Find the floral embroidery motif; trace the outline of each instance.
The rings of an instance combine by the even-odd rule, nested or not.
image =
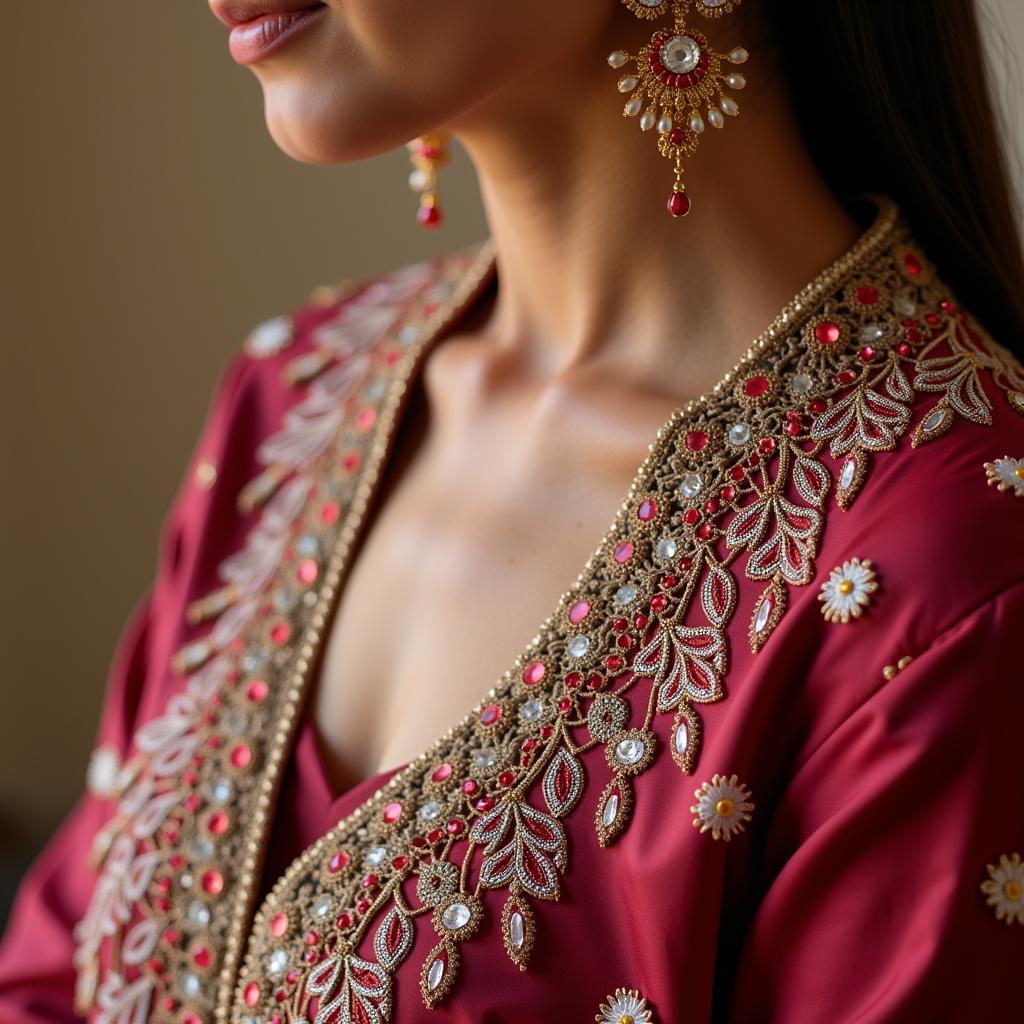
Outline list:
[[[598,1024],[653,1024],[652,1012],[647,1006],[646,998],[640,996],[638,990],[617,988],[613,994],[607,997],[607,1002],[601,1005],[595,1019]]]
[[[749,812],[756,806],[749,800],[751,793],[744,784],[738,782],[738,776],[734,774],[728,778],[716,773],[709,782],[705,782],[695,793],[698,802],[689,809],[696,815],[692,823],[702,834],[710,829],[714,840],[722,839],[729,841],[734,833],[745,830],[745,822],[751,819]]]
[[[1018,852],[1014,852],[1009,857],[1005,854],[1000,856],[998,865],[987,864],[987,870],[990,877],[979,885],[986,898],[986,903],[994,908],[995,918],[1008,925],[1014,922],[1024,925],[1024,864]]]
[[[988,484],[993,485],[1000,491],[1010,491],[1015,497],[1024,497],[1024,459],[1015,459],[1009,456],[1005,456],[990,463],[986,462],[984,466],[986,473]]]
[[[861,560],[855,557],[832,570],[829,577],[821,586],[818,598],[822,603],[821,612],[827,621],[846,623],[860,616],[870,602],[870,595],[877,590],[876,574],[869,559]]]
[[[130,760],[136,774],[95,846],[103,867],[89,912],[79,927],[80,1004],[135,998],[158,1019],[310,1020],[390,1018],[394,977],[428,915],[438,940],[425,959],[419,991],[427,1006],[440,1004],[457,986],[461,945],[482,919],[486,890],[502,894],[502,942],[513,965],[527,968],[543,901],[558,899],[570,862],[566,825],[593,775],[603,782],[593,822],[600,845],[613,844],[630,822],[636,776],[652,767],[664,745],[684,773],[694,772],[703,734],[699,705],[723,700],[730,653],[727,630],[738,606],[738,572],[765,585],[749,612],[748,643],[757,653],[784,617],[790,588],[809,585],[833,486],[839,507],[849,508],[869,473],[869,457],[896,446],[913,421],[917,391],[941,393],[910,436],[915,446],[949,429],[957,415],[978,422],[992,411],[978,373],[1005,391],[1011,407],[1024,414],[1024,371],[947,297],[889,202],[880,200],[876,223],[849,252],[802,291],[714,390],[676,411],[659,432],[608,533],[528,647],[470,715],[298,858],[250,919],[250,907],[281,765],[355,533],[381,471],[405,384],[439,326],[476,292],[493,262],[489,253],[401,271],[360,289],[312,332],[312,348],[285,365],[284,378],[305,393],[257,452],[263,469],[239,496],[242,510],[263,509],[243,549],[220,565],[221,587],[189,607],[192,622],[214,621],[208,634],[179,651],[175,666],[188,678],[162,717],[140,728]],[[720,837],[739,831],[752,806],[734,778],[733,815],[713,803]],[[953,355],[957,372],[932,363]]]

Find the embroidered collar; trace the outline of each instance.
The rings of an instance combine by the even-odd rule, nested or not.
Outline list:
[[[913,447],[943,435],[959,417],[986,424],[992,413],[978,374],[989,374],[1014,409],[1024,415],[1024,370],[953,302],[889,200],[876,196],[877,217],[853,247],[803,289],[712,391],[675,411],[657,433],[608,531],[528,646],[472,712],[296,860],[253,916],[255,892],[276,792],[315,659],[357,534],[384,466],[407,389],[430,346],[494,272],[491,248],[402,271],[359,290],[317,334],[314,350],[291,364],[290,380],[309,391],[259,452],[266,468],[241,494],[245,507],[264,507],[245,549],[222,565],[223,586],[191,608],[194,619],[216,619],[208,636],[180,652],[176,666],[188,679],[165,715],[136,733],[136,765],[98,847],[105,861],[88,914],[79,927],[80,1000],[112,1018],[137,1006],[157,1020],[388,1020],[396,972],[427,915],[436,938],[418,979],[423,1001],[433,1007],[456,986],[460,946],[482,921],[484,889],[505,892],[501,929],[509,959],[527,968],[542,901],[556,899],[571,859],[565,823],[596,776],[595,842],[611,845],[631,820],[634,777],[650,768],[664,745],[684,773],[694,772],[703,732],[698,705],[723,699],[729,659],[728,627],[738,607],[737,571],[765,586],[748,610],[747,641],[754,652],[764,647],[785,612],[787,589],[808,584],[832,486],[840,509],[850,508],[869,473],[871,455],[894,449],[910,427],[915,392],[939,395],[910,432]],[[642,720],[634,722],[624,694],[632,688],[649,695]]]

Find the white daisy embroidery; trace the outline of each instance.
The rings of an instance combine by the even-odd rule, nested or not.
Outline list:
[[[860,616],[870,600],[870,596],[877,588],[876,576],[870,559],[853,558],[832,570],[828,579],[821,586],[818,599],[823,602],[821,610],[827,621],[846,623]]]
[[[739,782],[736,773],[728,778],[716,773],[709,782],[704,782],[701,788],[694,792],[698,802],[690,808],[694,815],[693,824],[702,833],[710,830],[714,839],[730,840],[733,833],[744,830],[744,822],[751,820],[749,812],[756,806],[748,800],[751,794],[745,785]]]
[[[1024,459],[1014,459],[1007,455],[992,462],[983,463],[989,485],[994,486],[1000,491],[1008,490],[1017,497],[1024,497]]]
[[[645,998],[640,996],[638,990],[617,988],[613,995],[607,996],[607,1002],[602,1004],[595,1019],[600,1024],[652,1024],[653,1018]]]
[[[1024,925],[1024,864],[1019,853],[1015,852],[1009,856],[1004,854],[1000,856],[998,865],[987,864],[987,868],[990,878],[980,884],[980,889],[987,896],[986,903],[993,907],[996,918],[1004,922],[1008,925],[1014,922]]]

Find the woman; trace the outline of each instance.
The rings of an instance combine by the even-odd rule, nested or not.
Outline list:
[[[151,1021],[288,1021],[925,1022],[1017,1019],[1020,998],[1012,979],[1024,952],[1024,768],[1019,638],[1024,627],[1024,370],[1020,363],[1024,273],[969,0],[883,5],[851,0],[795,14],[771,0],[643,0],[501,4],[212,0],[237,58],[260,78],[274,140],[301,161],[346,161],[447,126],[477,164],[492,234],[487,244],[335,290],[253,333],[222,378],[189,475],[166,522],[159,574],[120,640],[85,797],[25,880],[0,959],[0,1016],[7,1020]],[[416,145],[424,223],[437,222],[436,142]]]

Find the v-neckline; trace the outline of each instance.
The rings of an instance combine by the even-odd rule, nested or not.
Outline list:
[[[674,409],[653,435],[646,454],[634,474],[608,528],[601,534],[577,576],[554,602],[554,610],[543,620],[532,639],[496,683],[483,686],[481,699],[442,735],[406,764],[371,775],[346,791],[362,793],[371,780],[383,780],[382,786],[354,805],[335,827],[302,852],[273,886],[248,930],[254,937],[269,926],[265,919],[296,877],[316,870],[314,863],[324,855],[335,836],[363,831],[370,815],[381,809],[387,814],[393,794],[422,774],[442,755],[446,744],[473,724],[487,708],[499,706],[500,695],[510,688],[519,674],[530,670],[530,653],[567,613],[571,599],[582,591],[596,565],[609,553],[626,515],[657,464],[665,457],[664,447],[681,425],[724,391],[735,387],[737,376],[767,355],[773,345],[784,340],[806,310],[821,302],[835,284],[887,243],[899,218],[898,208],[888,196],[865,194],[875,208],[874,217],[844,252],[810,280],[781,310],[736,363],[710,390]],[[341,586],[351,568],[353,543],[367,525],[367,510],[376,498],[412,388],[418,378],[427,354],[461,319],[497,271],[493,244],[489,239],[478,246],[475,257],[450,295],[427,319],[417,341],[404,353],[389,379],[375,432],[355,489],[355,497],[339,531],[303,641],[301,663],[304,668],[294,677],[297,683],[291,723],[282,725],[281,735],[295,736],[296,717],[309,712],[303,706],[314,672],[322,660],[324,640],[338,609]],[[264,849],[273,820],[273,806],[269,803],[251,827]],[[279,765],[295,741],[282,742],[274,759]],[[332,805],[347,805],[346,792],[335,796]],[[218,1003],[230,1000],[230,991],[220,991]],[[241,917],[236,917],[235,930],[244,927]],[[405,813],[395,797],[398,815]],[[242,952],[235,947],[231,959]],[[246,963],[254,955],[250,947]]]

